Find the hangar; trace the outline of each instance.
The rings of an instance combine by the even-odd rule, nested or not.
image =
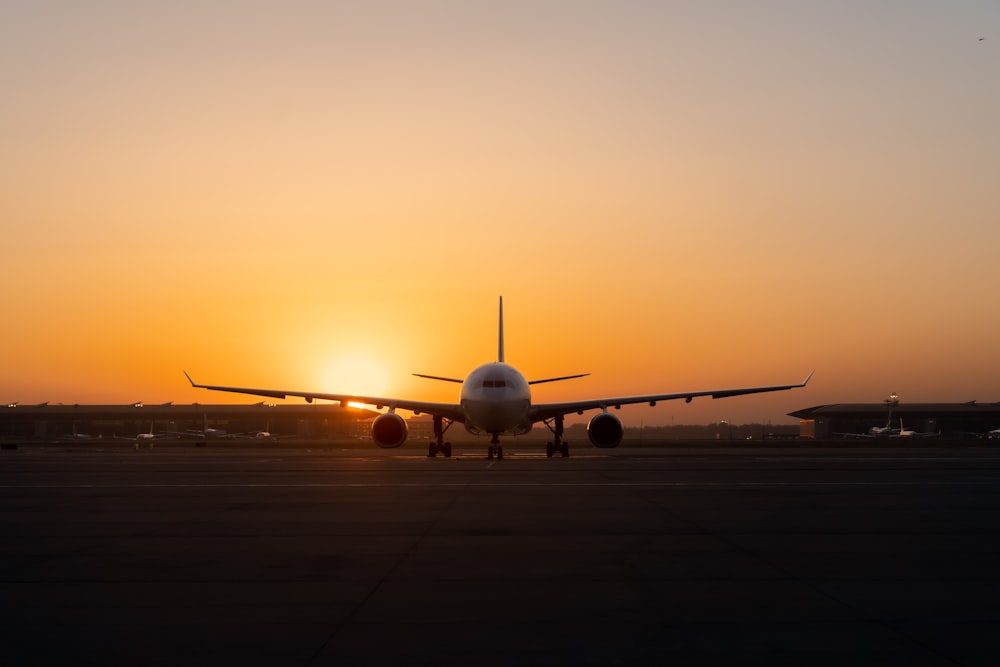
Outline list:
[[[939,434],[954,437],[985,437],[989,431],[1000,428],[1000,402],[984,403],[973,401],[962,403],[900,403],[894,396],[881,403],[847,403],[823,405],[802,409],[787,414],[800,420],[800,436],[810,438],[831,438],[867,434],[872,427],[884,427],[888,424],[898,429],[901,423],[908,430],[912,430],[919,434]]]

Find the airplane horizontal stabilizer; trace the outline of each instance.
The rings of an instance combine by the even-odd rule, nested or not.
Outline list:
[[[579,374],[559,377],[528,381],[529,385],[537,384],[560,381],[565,380],[589,376],[589,372],[584,374]]]
[[[457,383],[461,383],[465,381],[461,379],[449,378],[445,377],[414,373],[413,376],[429,379]]]

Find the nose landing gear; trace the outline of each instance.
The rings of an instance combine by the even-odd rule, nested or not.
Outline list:
[[[493,460],[494,456],[498,460],[503,460],[503,450],[502,445],[499,444],[499,433],[494,431],[491,435],[491,444],[488,449],[488,460]]]

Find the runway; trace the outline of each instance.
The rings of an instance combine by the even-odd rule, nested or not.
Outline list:
[[[130,446],[28,446],[0,453],[0,639],[5,664],[187,664],[304,665],[349,664],[624,665],[647,664],[993,664],[1000,647],[1000,451],[987,448],[884,448],[575,449],[573,457],[548,459],[535,448],[506,444],[504,461],[486,461],[482,445],[446,460],[359,445],[348,448],[195,447],[169,444],[134,451]]]

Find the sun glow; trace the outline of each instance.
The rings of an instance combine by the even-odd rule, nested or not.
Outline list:
[[[347,353],[329,361],[325,368],[321,380],[326,391],[333,393],[345,393],[362,396],[386,397],[389,393],[388,374],[384,366],[376,359],[361,353]],[[364,405],[356,402],[349,402],[353,406]]]

